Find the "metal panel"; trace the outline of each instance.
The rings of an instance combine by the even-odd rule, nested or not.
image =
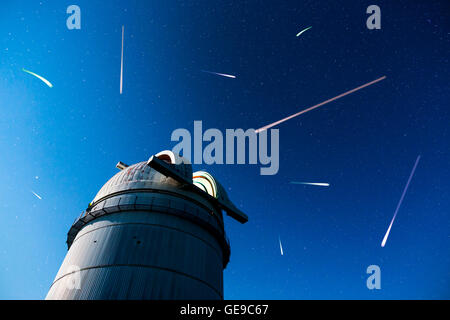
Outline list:
[[[79,274],[81,281],[80,286],[81,290],[72,289],[62,280],[55,283],[50,290],[46,299],[50,300],[54,299],[57,295],[62,299],[72,299],[90,300],[94,299],[109,300],[142,300],[151,297],[154,299],[186,299],[187,296],[194,300],[201,299],[210,300],[223,299],[222,295],[216,292],[203,282],[197,281],[186,276],[161,269],[157,269],[141,267],[116,266],[99,269],[91,269],[81,270]],[[165,282],[161,282],[160,279],[165,279]],[[90,288],[90,290],[85,290],[82,288]]]
[[[111,298],[126,299],[133,297],[137,299],[162,299],[171,297],[182,299],[205,298],[220,299],[223,293],[222,250],[214,237],[198,226],[186,220],[173,216],[155,213],[131,212],[123,212],[98,218],[85,226],[75,239],[57,275],[47,298],[52,299],[84,299],[90,296],[99,299]],[[69,272],[74,265],[81,270],[81,289],[68,289],[65,283]],[[146,288],[143,292],[134,292],[134,286]],[[146,277],[145,283],[140,283],[142,275]],[[107,296],[111,290],[116,292],[111,296]],[[123,275],[117,269],[124,271]],[[189,287],[184,287],[189,283]]]

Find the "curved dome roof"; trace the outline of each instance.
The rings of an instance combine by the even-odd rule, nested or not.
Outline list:
[[[197,187],[206,192],[213,197],[231,204],[231,202],[224,188],[212,175],[205,171],[198,171],[193,173],[193,184]]]
[[[148,166],[146,160],[127,167],[117,173],[99,190],[92,203],[94,203],[109,194],[128,189],[140,189],[151,188],[157,185],[161,186],[162,185],[177,187],[179,184],[174,180],[165,176],[157,171]],[[164,151],[155,155],[160,159],[172,164],[178,163],[176,167],[179,172],[188,179],[192,179],[192,165],[183,157],[176,156],[170,151]]]

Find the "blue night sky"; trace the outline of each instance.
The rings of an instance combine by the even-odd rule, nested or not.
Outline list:
[[[260,165],[194,165],[194,170],[205,169],[221,182],[236,205],[250,217],[244,226],[226,216],[226,230],[231,242],[231,260],[224,272],[224,299],[450,299],[450,161],[449,108],[450,4],[446,1],[290,1],[93,1],[2,1],[0,7],[0,217],[0,299],[44,299],[67,251],[66,234],[75,218],[84,210],[103,184],[118,171],[114,166],[119,160],[129,164],[144,161],[161,150],[172,149],[171,133],[179,127],[193,131],[193,120],[203,120],[203,129],[258,128],[385,75],[388,79],[280,125],[280,170],[275,176],[260,176]],[[418,154],[421,158],[385,247],[380,246]],[[366,29],[366,8],[373,3],[381,7],[381,30]],[[366,289],[366,268],[373,263],[381,267],[381,290]],[[73,3],[81,8],[81,30],[68,30],[66,8]],[[125,28],[124,78],[123,95],[119,93],[122,24]],[[22,71],[22,67],[43,76],[55,86],[49,89],[42,81]],[[290,181],[329,182],[331,187],[295,185]],[[200,72],[206,70],[236,75],[236,80]],[[311,25],[311,29],[296,38],[297,32]],[[283,243],[284,256],[280,254],[278,239]]]

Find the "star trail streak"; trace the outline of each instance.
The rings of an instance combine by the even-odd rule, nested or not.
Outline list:
[[[227,74],[214,72],[203,70],[201,70],[202,72],[212,74],[221,76],[230,78],[234,78],[232,79],[236,78],[236,76]]]
[[[280,238],[279,239],[280,252],[283,257],[284,253],[283,255],[283,249]]]
[[[312,26],[311,26],[307,28],[306,28],[299,32],[296,36],[298,37],[303,33],[312,28]]]
[[[307,185],[318,186],[322,186],[327,187],[331,185],[328,183],[319,183],[303,182],[297,182],[293,181],[293,182],[290,183],[292,184],[296,184]]]
[[[410,183],[416,169],[416,168],[421,156],[419,155],[417,158],[410,175],[402,194],[399,202],[396,209],[393,217],[386,233],[382,241],[381,246],[382,247],[384,247],[386,243],[388,237],[392,226],[405,195]]]
[[[42,197],[41,197],[33,191],[30,191],[40,200],[42,200]]]
[[[124,93],[123,92],[123,66],[124,48],[124,26],[122,26],[122,41],[121,58],[121,66],[120,83],[120,94]]]
[[[258,133],[266,130],[281,123],[286,121],[317,108],[321,106],[326,104],[343,97],[357,91],[376,83],[386,78],[386,75],[375,80],[348,91],[335,97],[322,102],[304,110],[275,122],[255,130],[256,133]]]
[[[41,76],[37,75],[37,74],[27,70],[23,68],[22,67],[22,71],[23,71],[27,73],[36,77],[45,83],[48,87],[52,88],[53,86],[48,80]]]

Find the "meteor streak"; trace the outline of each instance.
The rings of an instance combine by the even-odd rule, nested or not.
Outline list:
[[[203,72],[212,74],[221,76],[226,77],[233,78],[233,79],[237,77],[233,75],[224,74],[222,73],[210,72],[212,71],[200,70]]]
[[[36,77],[45,83],[48,87],[52,88],[53,86],[50,82],[41,76],[37,75],[37,74],[27,70],[23,68],[22,67],[22,71],[23,71]]]
[[[393,217],[386,233],[382,241],[381,246],[382,247],[384,247],[386,243],[388,237],[392,226],[405,195],[410,183],[416,169],[416,168],[421,156],[419,155],[417,158],[410,175],[406,185],[404,189],[399,202],[396,209]]]
[[[317,183],[301,182],[291,182],[291,184],[300,184],[305,185],[322,186],[327,187],[331,185],[328,183]]]
[[[306,28],[298,33],[296,36],[298,37],[303,33],[312,28],[312,26],[311,26],[307,28]]]
[[[284,122],[300,115],[307,112],[326,104],[343,97],[359,90],[376,83],[386,78],[386,76],[384,76],[377,79],[358,87],[341,94],[335,97],[322,102],[304,110],[273,123],[265,126],[254,131],[257,133],[264,131],[283,122]]]
[[[30,191],[40,200],[42,200],[42,198],[37,194],[33,191]]]
[[[283,250],[280,238],[279,239],[279,243],[281,255],[283,255]]]
[[[120,83],[120,94],[122,94],[123,90],[123,65],[124,47],[124,26],[122,26],[122,41],[121,58],[121,66]]]

